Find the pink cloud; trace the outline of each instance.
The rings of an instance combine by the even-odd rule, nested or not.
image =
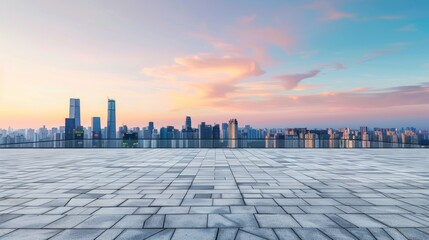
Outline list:
[[[265,98],[256,100],[250,99],[228,99],[211,106],[211,107],[220,108],[225,111],[263,112],[266,111],[288,111],[292,110],[307,111],[312,111],[314,115],[321,111],[332,111],[336,112],[351,111],[358,111],[372,109],[378,109],[383,112],[385,108],[424,105],[429,105],[429,83],[425,83],[420,85],[395,87],[396,88],[374,89],[360,88],[347,91],[327,92],[315,94],[299,95],[276,95],[266,96]],[[252,106],[252,108],[245,107]]]
[[[201,55],[177,58],[174,65],[153,67],[154,68],[145,68],[141,71],[146,75],[156,79],[170,79],[171,83],[182,89],[187,89],[191,88],[197,91],[200,97],[209,99],[223,97],[227,93],[235,91],[237,88],[235,85],[245,78],[261,76],[264,72],[254,60],[247,58],[223,56]]]
[[[308,8],[317,10],[321,12],[323,16],[324,19],[329,20],[336,20],[352,18],[355,16],[353,13],[351,13],[339,10],[331,1],[319,0],[318,0],[306,6]]]
[[[320,73],[320,70],[313,70],[306,73],[293,74],[287,75],[276,76],[275,79],[280,80],[282,84],[286,90],[291,90],[297,87],[298,85],[302,80],[314,77]]]
[[[376,58],[384,55],[391,54],[397,52],[397,50],[389,49],[385,49],[387,50],[378,50],[372,51],[365,53],[363,57],[357,62],[360,63],[364,63],[372,60]]]
[[[250,15],[252,16],[247,16],[243,17],[238,21],[243,24],[248,24],[252,22],[256,19],[256,15]]]

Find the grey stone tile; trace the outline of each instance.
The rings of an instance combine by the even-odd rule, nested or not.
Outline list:
[[[230,211],[229,207],[225,206],[215,206],[211,207],[191,207],[189,214],[207,214],[211,213],[224,214],[230,213]]]
[[[161,207],[157,213],[158,214],[185,214],[189,213],[190,207]]]
[[[338,214],[340,217],[353,224],[358,227],[376,228],[380,228],[385,227],[385,225],[373,219],[366,215],[362,214]]]
[[[292,229],[285,228],[281,228],[279,229],[274,229],[274,230],[277,235],[279,239],[280,240],[300,240],[300,239],[295,233]]]
[[[235,214],[236,213],[257,213],[256,208],[253,206],[230,206],[231,213]]]
[[[344,240],[356,240],[356,238],[345,229],[341,228],[321,228],[320,230],[326,234],[328,236],[333,239]]]
[[[429,239],[429,234],[426,233],[417,229],[411,228],[399,228],[399,230],[407,239],[420,240],[425,240]]]
[[[72,228],[79,224],[88,218],[89,218],[89,215],[68,215],[70,216],[65,216],[58,220],[46,226],[45,228],[59,228],[63,229]]]
[[[109,228],[111,227],[119,221],[123,216],[124,215],[94,215],[89,218],[75,227],[76,228]]]
[[[332,238],[330,238],[319,230],[314,228],[295,228],[294,230],[301,239],[308,240],[329,240]]]
[[[293,214],[294,219],[303,227],[314,228],[332,228],[339,227],[337,224],[330,219],[324,215],[320,214]]]
[[[164,227],[167,228],[203,228],[207,227],[207,215],[199,214],[188,214],[184,215],[167,215],[165,216],[165,220]]]
[[[347,230],[354,235],[357,239],[362,240],[376,240],[372,234],[368,229],[364,228],[348,228]]]
[[[164,224],[165,215],[153,215],[147,219],[144,224],[144,228],[163,228]]]
[[[92,214],[98,215],[96,214],[111,214],[109,215],[116,214],[130,214],[134,213],[137,209],[137,207],[101,207],[96,211]]]
[[[0,236],[2,236],[15,230],[16,229],[0,229]]]
[[[215,227],[219,228],[224,227],[254,227],[252,228],[258,227],[258,225],[253,214],[209,214],[208,217],[208,227]]]
[[[52,238],[50,239],[55,240],[77,239],[88,240],[92,240],[98,237],[103,231],[104,230],[88,229],[67,229],[56,235]]]
[[[386,232],[381,228],[370,228],[368,229],[377,240],[390,240],[392,239],[387,232]]]
[[[118,206],[126,200],[123,199],[98,199],[91,202],[92,203],[87,204],[87,206],[92,207],[114,207]]]
[[[216,239],[217,231],[217,229],[213,229],[208,228],[204,229],[176,229],[176,230],[173,235],[172,240],[192,239],[205,240],[212,240]]]
[[[23,215],[23,216],[15,218],[12,219],[1,224],[0,223],[0,228],[41,228],[57,220],[63,216],[60,215]]]
[[[98,240],[113,240],[120,235],[123,230],[124,229],[107,229],[100,235],[95,239]]]
[[[256,209],[259,214],[285,214],[286,212],[281,207],[277,206],[256,206]]]
[[[153,235],[146,239],[151,240],[170,240],[175,230],[173,229],[165,229]]]
[[[300,227],[300,225],[294,219],[291,215],[283,214],[255,214],[255,216],[258,222],[260,227],[267,228],[287,228]]]
[[[115,224],[112,228],[143,228],[144,222],[152,215],[126,215]]]
[[[400,215],[396,214],[372,214],[368,216],[370,216],[375,219],[390,227],[424,227],[423,225],[417,222],[411,220]]]
[[[220,228],[218,231],[217,238],[215,239],[220,240],[234,240],[236,237],[238,230],[238,228]]]
[[[119,240],[126,239],[128,240],[135,239],[135,240],[146,239],[162,231],[162,229],[126,229],[115,239]]]
[[[2,240],[8,240],[27,239],[30,235],[32,240],[42,240],[47,239],[53,236],[59,232],[61,231],[59,230],[38,229],[19,229],[12,232],[1,237]]]
[[[179,206],[181,204],[182,200],[183,199],[156,199],[149,205],[152,206]]]
[[[145,207],[150,205],[154,200],[152,199],[129,199],[127,200],[121,204],[121,206],[128,207]]]
[[[394,240],[407,240],[397,229],[391,228],[384,228],[384,231]]]

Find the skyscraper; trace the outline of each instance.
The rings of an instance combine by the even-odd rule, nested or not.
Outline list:
[[[108,99],[108,111],[107,130],[107,134],[106,138],[108,139],[108,146],[111,147],[116,147],[115,141],[113,139],[117,138],[116,137],[116,113],[115,100],[111,99]]]
[[[74,136],[74,131],[76,127],[75,126],[75,119],[71,118],[66,118],[65,121],[65,146],[66,148],[70,148],[74,146],[73,142]]]
[[[148,125],[148,131],[149,129],[151,136],[153,134],[154,126],[154,122],[149,122]]]
[[[80,107],[80,99],[76,98],[70,98],[70,105],[69,114],[69,118],[71,118],[75,119],[75,128],[77,128],[81,126],[81,122]]]
[[[227,145],[231,148],[237,148],[238,146],[238,123],[237,119],[232,119],[230,120],[229,121],[228,133],[229,141],[229,145]]]
[[[93,117],[92,120],[92,139],[93,147],[99,147],[103,146],[101,144],[102,133],[101,132],[101,121],[100,117]]]
[[[211,148],[212,146],[213,141],[211,140],[213,139],[212,132],[212,126],[210,125],[206,125],[205,122],[201,122],[198,129],[199,137],[199,147],[202,148]]]
[[[187,130],[192,129],[191,117],[190,116],[186,116],[185,129]]]

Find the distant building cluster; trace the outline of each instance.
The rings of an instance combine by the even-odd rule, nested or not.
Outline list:
[[[219,148],[224,147],[237,148],[359,148],[410,147],[417,147],[423,145],[429,145],[429,131],[416,129],[412,127],[399,129],[395,128],[376,128],[360,127],[360,129],[342,128],[337,129],[277,128],[267,128],[259,129],[253,128],[249,125],[240,128],[237,119],[231,119],[226,123],[216,124],[208,124],[202,122],[193,128],[191,116],[187,116],[181,130],[171,126],[155,128],[154,122],[150,122],[144,127],[130,127],[124,125],[117,128],[116,121],[116,107],[115,100],[108,98],[106,127],[101,127],[101,118],[96,116],[92,117],[91,126],[85,127],[81,125],[80,99],[70,98],[69,117],[65,119],[63,126],[48,129],[44,126],[38,129],[0,129],[0,147],[19,145],[26,147],[65,148],[93,148],[110,147],[142,148]]]

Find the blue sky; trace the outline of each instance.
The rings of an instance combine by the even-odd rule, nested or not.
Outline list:
[[[180,126],[186,115],[191,115],[196,121],[221,122],[233,117],[238,118],[240,122],[260,126],[289,126],[330,127],[371,125],[428,127],[429,87],[429,1],[322,1],[185,1],[102,1],[27,1],[2,1],[0,9],[0,67],[0,126],[30,127],[43,124],[54,126],[61,125],[66,114],[69,97],[79,97],[82,103],[83,123],[88,125],[92,116],[101,116],[104,123],[107,110],[107,97],[115,98],[118,106],[118,120],[129,125],[144,126],[149,121]]]

